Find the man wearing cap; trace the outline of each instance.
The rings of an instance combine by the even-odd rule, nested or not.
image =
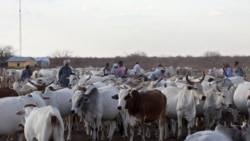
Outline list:
[[[64,60],[63,63],[63,65],[59,71],[59,76],[58,74],[59,81],[62,87],[68,87],[69,83],[69,78],[71,74],[74,74],[69,66],[69,62],[71,61],[68,60]]]

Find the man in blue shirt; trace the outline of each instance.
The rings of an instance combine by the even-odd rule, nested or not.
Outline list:
[[[150,79],[150,80],[155,81],[162,77],[164,77],[165,73],[165,72],[164,68],[158,68],[151,74]]]
[[[24,81],[25,81],[31,78],[32,74],[32,71],[30,65],[26,65],[25,69],[22,71],[21,80]]]
[[[229,64],[227,63],[223,63],[223,69],[225,76],[225,77],[229,78],[227,77],[232,77],[233,75],[233,71]]]

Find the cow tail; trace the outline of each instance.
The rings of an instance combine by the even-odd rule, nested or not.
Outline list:
[[[57,126],[59,122],[57,116],[55,115],[51,115],[51,123],[52,127],[56,127]]]

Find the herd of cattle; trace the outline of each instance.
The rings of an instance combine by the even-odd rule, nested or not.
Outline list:
[[[102,68],[74,68],[75,75],[71,75],[68,79],[70,80],[70,87],[65,88],[61,87],[57,80],[58,68],[35,70],[31,79],[26,82],[20,82],[21,70],[9,69],[3,70],[0,79],[1,84],[0,93],[0,136],[6,140],[13,140],[14,136],[19,141],[57,141],[72,140],[72,134],[80,124],[84,124],[84,132],[95,140],[111,140],[116,130],[121,132],[121,138],[127,138],[131,141],[133,140],[135,133],[141,135],[141,139],[144,141],[151,136],[155,136],[161,141],[167,140],[171,138],[175,138],[175,140],[196,141],[250,141],[250,83],[245,77],[235,76],[228,78],[224,78],[223,71],[220,67],[211,69],[207,72],[190,68],[184,68],[166,67],[165,77],[154,81],[149,80],[149,75],[153,72],[146,72],[142,69],[140,74],[134,75],[133,70],[129,70],[127,78],[116,77],[112,75],[102,76]],[[153,130],[155,124],[158,131],[154,130],[154,134],[150,134]]]

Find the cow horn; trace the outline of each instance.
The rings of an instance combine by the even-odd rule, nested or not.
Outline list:
[[[52,84],[53,82],[54,84],[54,80],[51,81],[51,82],[46,85],[46,87]]]
[[[143,86],[143,82],[142,82],[138,84],[135,89],[137,90],[141,90],[139,89],[143,88],[144,84]]]
[[[33,86],[37,87],[39,86],[30,80],[27,81],[33,85]]]
[[[203,75],[200,81],[198,82],[200,83],[204,80],[205,76],[205,72],[203,70]]]
[[[87,81],[91,79],[91,75],[88,75],[90,76],[86,79]]]
[[[190,81],[188,77],[189,71],[186,75],[186,80],[189,84],[193,85],[195,83],[191,81],[191,79]]]

